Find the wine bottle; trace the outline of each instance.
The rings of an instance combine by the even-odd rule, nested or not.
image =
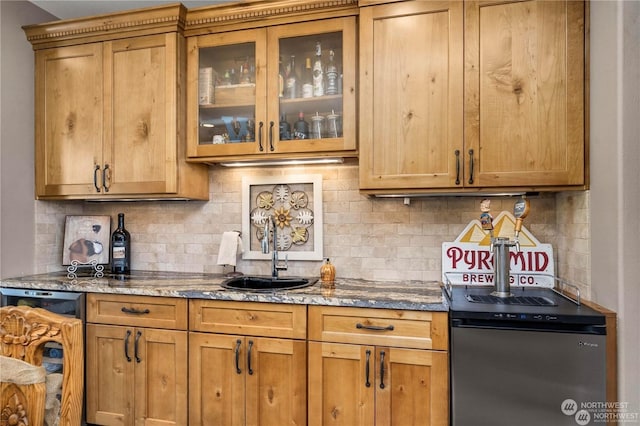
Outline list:
[[[295,55],[291,55],[290,60],[289,66],[288,73],[285,83],[285,97],[291,99],[298,97],[298,85],[299,83],[297,73],[295,67]]]
[[[304,119],[304,113],[301,111],[299,114],[299,119],[294,124],[294,139],[308,139],[309,135],[309,125]]]
[[[311,64],[311,57],[306,57],[305,67],[302,80],[302,98],[309,98],[313,97],[313,72]]]
[[[313,66],[313,95],[316,97],[325,95],[324,82],[324,69],[322,61],[321,43],[317,41],[316,46],[316,57]]]
[[[329,60],[326,71],[327,84],[326,85],[326,95],[334,95],[338,94],[338,71],[334,61],[334,56],[335,54],[333,48],[329,52]]]
[[[118,213],[118,228],[112,233],[111,240],[111,272],[118,274],[126,274],[130,272],[130,257],[131,253],[130,248],[130,233],[125,229],[124,220],[124,213]]]

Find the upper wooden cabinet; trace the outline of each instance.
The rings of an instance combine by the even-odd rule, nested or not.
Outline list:
[[[233,160],[258,160],[338,155],[356,156],[356,21],[357,7],[345,8],[344,4],[356,2],[286,2],[278,2],[278,9],[266,2],[256,2],[253,6],[213,7],[189,12],[187,22],[188,45],[187,114],[188,156],[193,161],[219,162]],[[318,51],[322,62],[321,75],[315,79],[324,83],[324,90],[306,91],[304,85],[313,81],[312,71]],[[295,125],[302,115],[308,130],[296,130]],[[295,89],[289,90],[290,74],[296,76]],[[257,13],[266,19],[257,21],[251,18]],[[212,23],[204,28],[202,21]],[[335,68],[330,72],[331,62]]]
[[[185,40],[180,30],[186,11],[181,4],[105,16],[35,25],[23,28],[34,47],[36,60],[35,93],[36,117],[36,197],[46,199],[168,198],[208,199],[208,171],[200,165],[189,164],[185,161],[184,102]],[[122,32],[111,28],[126,28]]]
[[[362,7],[360,17],[360,187],[367,193],[474,192],[491,189],[539,191],[565,189],[583,189],[587,186],[585,127],[585,2],[532,1],[450,2],[409,1]]]

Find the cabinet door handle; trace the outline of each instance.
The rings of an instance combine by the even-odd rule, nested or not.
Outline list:
[[[367,325],[359,323],[357,323],[356,326],[357,329],[362,329],[376,331],[391,331],[395,330],[393,325],[383,326],[379,326]]]
[[[147,309],[142,310],[134,308],[122,307],[121,310],[123,313],[141,315],[148,314],[151,312],[149,311],[151,310]]]
[[[269,141],[270,151],[272,152],[274,151],[273,138],[274,121],[272,121],[270,122],[269,133]]]
[[[100,171],[100,166],[96,164],[94,169],[93,178],[93,183],[97,193],[101,192],[100,186],[98,184],[98,176],[97,176],[99,169]]]
[[[467,183],[472,184],[474,183],[474,150],[470,148],[469,153],[470,175],[469,182]]]
[[[260,152],[264,151],[263,144],[262,145],[263,137],[263,128],[264,124],[261,120],[261,122],[259,122],[259,129],[258,136],[259,146],[259,150]]]
[[[250,339],[248,344],[247,361],[247,366],[248,370],[247,370],[249,375],[253,375],[253,370],[251,364],[251,354],[253,343],[252,339],[251,341]]]
[[[365,372],[366,380],[365,385],[366,387],[370,387],[371,385],[369,377],[370,377],[370,358],[371,352],[370,350],[366,350],[366,357]]]
[[[236,372],[237,374],[241,374],[242,371],[241,370],[239,365],[240,347],[242,342],[239,338],[236,342],[235,353],[235,364]]]
[[[384,379],[385,359],[385,351],[381,349],[380,354],[380,389],[384,389],[385,388]]]
[[[131,331],[129,330],[127,330],[124,341],[124,351],[127,362],[131,362],[131,358],[128,351],[129,339],[131,335]]]
[[[460,152],[459,150],[455,150],[456,164],[456,177],[455,184],[458,185],[460,184]]]
[[[142,334],[140,331],[137,331],[135,338],[134,345],[134,355],[137,363],[139,363],[141,362],[141,358],[139,356],[139,340]]]
[[[105,164],[102,178],[103,182],[104,192],[109,192],[110,187],[111,175],[111,171],[108,164]],[[109,185],[107,185],[107,182],[109,182]]]

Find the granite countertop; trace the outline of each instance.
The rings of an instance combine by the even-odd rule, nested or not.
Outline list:
[[[257,302],[336,306],[344,306],[431,311],[448,311],[448,304],[443,296],[439,281],[408,281],[390,282],[340,278],[335,280],[335,288],[326,288],[319,282],[303,289],[281,290],[269,292],[257,292],[226,289],[220,285],[228,278],[219,274],[136,271],[125,277],[106,273],[101,278],[85,273],[70,276],[66,271],[56,272],[0,280],[0,286],[4,287],[43,290],[136,295]]]

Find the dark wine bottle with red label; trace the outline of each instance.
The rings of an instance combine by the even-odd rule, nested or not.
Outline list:
[[[128,274],[130,271],[130,255],[131,257],[130,242],[131,238],[129,232],[125,229],[124,220],[124,213],[118,213],[118,228],[112,233],[111,240],[111,272],[118,274]]]

